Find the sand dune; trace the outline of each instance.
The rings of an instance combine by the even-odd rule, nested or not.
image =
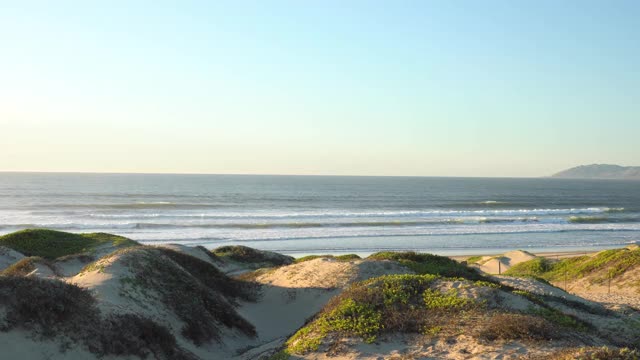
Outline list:
[[[640,311],[626,305],[597,303],[572,293],[580,282],[571,283],[570,292],[536,279],[493,275],[538,257],[523,251],[511,251],[501,255],[484,257],[471,266],[486,276],[448,259],[431,255],[382,253],[369,259],[322,257],[297,262],[284,255],[242,247],[228,247],[215,254],[201,247],[188,247],[175,244],[119,247],[107,242],[94,247],[90,253],[68,254],[53,260],[25,256],[7,248],[0,248],[0,264],[6,268],[5,276],[0,276],[0,346],[4,357],[30,359],[136,359],[144,357],[162,359],[266,359],[286,348],[289,353],[279,353],[279,359],[403,359],[420,358],[453,359],[514,359],[532,355],[542,356],[575,347],[639,345]],[[326,324],[316,327],[333,312],[355,296],[363,307],[401,319],[406,325],[390,322],[374,332],[376,341],[370,342],[350,325],[350,320],[366,321],[360,307],[342,320],[339,331]],[[25,303],[11,295],[13,279],[29,279],[42,296]],[[316,350],[289,349],[303,338],[319,335],[320,342]],[[640,275],[633,267],[616,279],[622,284],[636,281]],[[57,316],[53,333],[39,325],[47,313]],[[28,316],[35,311],[36,317],[22,324],[10,311]],[[14,312],[21,306],[43,306],[23,312]],[[21,292],[28,299],[29,287],[23,283]],[[538,332],[545,328],[553,337]]]
[[[507,270],[512,266],[519,263],[534,259],[536,256],[530,253],[520,250],[515,250],[496,256],[486,256],[472,266],[476,267],[486,274],[500,274]]]
[[[305,321],[316,313],[334,296],[338,294],[353,282],[384,275],[393,274],[400,274],[410,272],[407,268],[388,261],[367,261],[363,260],[347,261],[341,261],[331,258],[319,258],[274,269],[256,277],[255,281],[262,285],[262,296],[259,302],[253,303],[243,303],[238,312],[256,326],[258,337],[250,346],[257,348],[247,351],[241,358],[250,358],[262,353],[268,352],[281,346],[288,336],[304,325]]]

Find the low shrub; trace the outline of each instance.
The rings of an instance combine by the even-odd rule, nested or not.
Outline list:
[[[299,330],[287,343],[287,351],[300,354],[317,350],[329,333],[337,333],[347,336],[359,337],[366,342],[374,342],[381,333],[423,333],[428,329],[442,329],[453,321],[464,321],[464,312],[473,311],[480,305],[471,299],[459,297],[455,290],[443,292],[431,288],[433,282],[440,276],[427,274],[425,275],[387,275],[357,283],[330,301],[311,323]],[[451,316],[454,312],[457,316]]]
[[[229,299],[240,299],[248,301],[252,301],[256,300],[257,289],[255,284],[232,278],[228,276],[209,263],[195,257],[165,248],[157,248],[157,250],[174,261],[203,284],[215,291],[220,292]]]
[[[53,335],[61,324],[72,324],[85,321],[85,319],[97,319],[98,312],[95,307],[95,301],[88,291],[77,286],[68,284],[61,281],[42,279],[34,277],[2,276],[0,280],[0,302],[7,310],[3,332],[18,327],[23,327],[48,336]]]
[[[541,317],[559,326],[566,328],[579,330],[583,331],[588,329],[588,326],[583,322],[572,316],[565,314],[558,310],[554,308],[548,307],[540,307],[542,308],[532,309],[529,312],[534,315]]]
[[[477,336],[490,341],[499,340],[532,340],[536,341],[543,340],[552,340],[556,333],[556,329],[553,324],[546,320],[535,316],[511,313],[502,314],[498,313],[493,315],[478,332]]]
[[[458,277],[473,280],[481,280],[494,282],[483,276],[473,269],[461,264],[454,260],[447,257],[429,254],[410,252],[379,252],[371,255],[366,259],[381,260],[394,260],[407,267],[419,274],[433,274],[448,277]]]
[[[211,251],[217,256],[223,258],[228,258],[235,261],[245,263],[264,263],[273,266],[281,266],[290,264],[294,262],[294,258],[284,255],[276,253],[257,250],[249,247],[237,245],[225,246],[219,247]]]
[[[190,358],[177,344],[175,338],[168,329],[150,320],[132,314],[118,315],[110,315],[106,319],[102,317],[94,299],[87,290],[61,281],[28,277],[1,276],[0,281],[0,307],[4,307],[5,318],[0,328],[4,332],[19,328],[29,331],[38,337],[47,338],[62,336],[84,346],[91,352],[99,356],[112,355],[145,357],[149,355],[157,359],[174,359],[185,360]]]
[[[102,327],[96,337],[98,340],[97,347],[92,350],[99,355],[104,355],[127,356],[132,355],[144,358],[148,356],[158,359],[168,359],[185,360],[193,358],[179,348],[175,338],[167,328],[158,324],[152,320],[133,314],[113,314],[106,318],[102,323]]]

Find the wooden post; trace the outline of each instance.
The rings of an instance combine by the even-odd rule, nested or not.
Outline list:
[[[499,271],[499,275],[501,275],[501,263],[498,259]]]

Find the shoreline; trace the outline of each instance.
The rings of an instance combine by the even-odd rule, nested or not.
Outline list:
[[[581,256],[589,256],[608,249],[603,249],[601,250],[583,250],[569,251],[529,252],[533,255],[546,258],[553,259],[563,259]],[[504,253],[495,253],[493,254],[467,255],[458,255],[448,256],[448,257],[457,261],[464,261],[472,257],[477,256],[498,256]]]
[[[478,256],[497,256],[508,252],[517,250],[522,251],[538,256],[547,258],[560,259],[594,254],[606,250],[617,249],[627,247],[637,243],[595,246],[581,248],[579,247],[558,247],[557,249],[540,247],[527,249],[522,247],[485,249],[471,249],[467,250],[463,249],[442,251],[425,249],[374,249],[365,251],[359,250],[350,251],[346,250],[336,251],[286,251],[275,249],[260,249],[270,251],[285,255],[291,256],[295,258],[299,258],[311,255],[332,255],[337,256],[351,254],[355,254],[363,258],[365,258],[377,252],[403,252],[414,251],[418,253],[425,253],[448,257],[458,261],[463,261],[471,257]]]

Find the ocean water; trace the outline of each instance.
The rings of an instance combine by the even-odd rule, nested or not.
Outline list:
[[[0,173],[0,235],[26,228],[47,228],[73,232],[110,232],[150,244],[170,242],[214,248],[223,245],[238,244],[295,255],[326,253],[352,253],[365,254],[382,250],[413,250],[444,254],[481,254],[513,249],[540,251],[587,250],[623,246],[640,240],[640,181],[486,178],[292,176],[108,174]]]

